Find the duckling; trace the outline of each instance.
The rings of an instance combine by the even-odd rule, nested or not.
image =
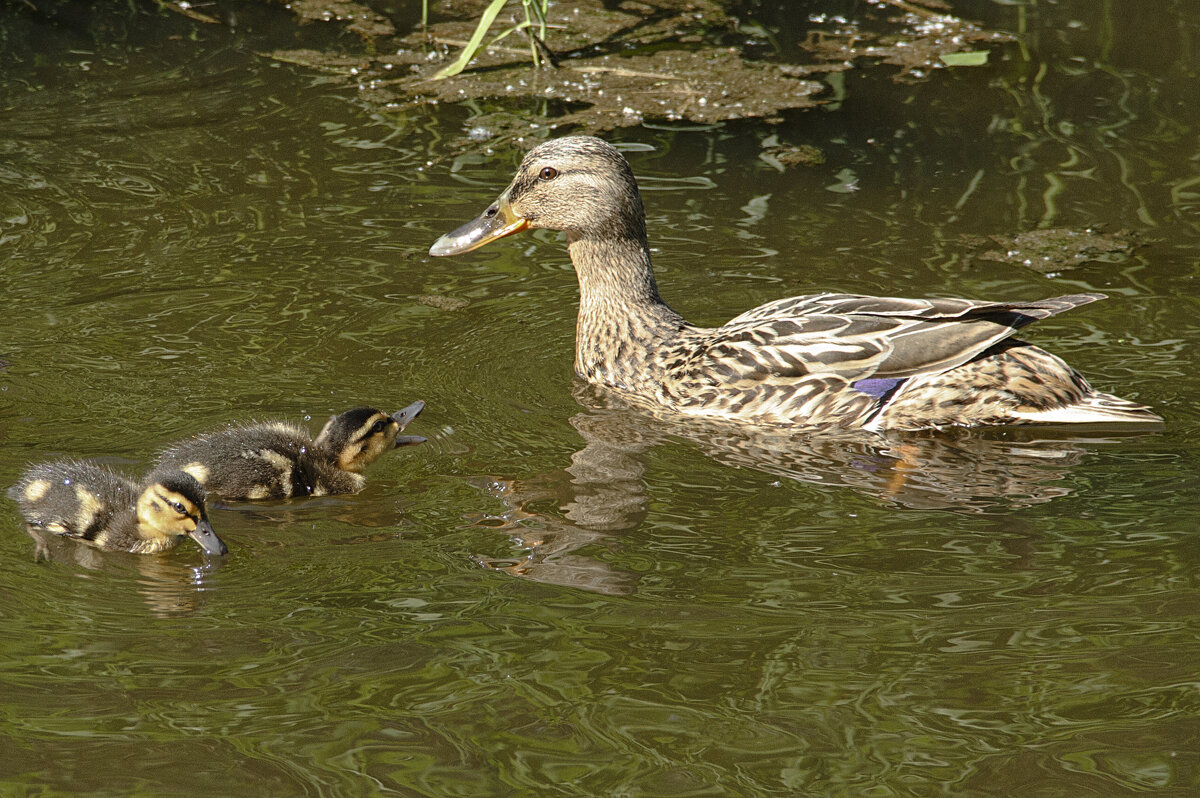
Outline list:
[[[508,188],[478,218],[439,238],[430,249],[431,256],[457,255],[526,229],[563,230],[580,289],[575,365],[577,375],[650,410],[770,427],[862,429],[877,432],[960,426],[1039,423],[1161,424],[1162,419],[1145,406],[1092,388],[1078,372],[1055,355],[1011,337],[1018,329],[1044,318],[1106,297],[1090,292],[1025,302],[894,298],[844,294],[821,294],[779,299],[743,313],[721,327],[707,328],[691,324],[661,298],[653,272],[642,200],[630,165],[614,147],[595,137],[573,136],[543,142],[526,154]]]
[[[89,461],[61,461],[32,466],[8,492],[17,503],[30,527],[78,540],[101,549],[142,554],[161,552],[174,548],[184,536],[192,538],[206,554],[225,555],[228,547],[215,533],[206,515],[205,490],[190,474],[166,469],[155,470],[139,485],[110,469]]]
[[[424,409],[425,403],[420,400],[389,416],[378,409],[360,406],[331,417],[314,440],[308,431],[297,425],[279,421],[234,426],[172,445],[159,455],[158,466],[175,468],[192,475],[210,495],[229,500],[274,499],[356,493],[366,485],[363,470],[388,450],[425,442],[426,438],[399,434]]]

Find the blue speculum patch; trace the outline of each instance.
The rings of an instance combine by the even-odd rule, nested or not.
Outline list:
[[[877,399],[882,399],[891,393],[905,381],[903,378],[868,378],[852,383],[851,387],[861,392],[869,395]]]

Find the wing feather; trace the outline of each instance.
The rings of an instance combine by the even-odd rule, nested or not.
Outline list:
[[[1077,294],[1030,302],[982,302],[964,299],[909,299],[840,294],[825,294],[782,299],[745,312],[720,328],[707,331],[706,346],[693,354],[683,368],[695,368],[713,374],[728,375],[730,382],[751,382],[821,373],[834,374],[850,382],[873,377],[901,379],[919,374],[934,374],[959,366],[1034,321],[1104,298],[1102,294]]]

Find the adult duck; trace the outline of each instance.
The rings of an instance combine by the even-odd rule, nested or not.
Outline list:
[[[963,299],[903,299],[844,294],[809,295],[777,300],[745,312],[719,328],[692,326],[660,298],[651,263],[642,201],[631,167],[617,150],[597,137],[573,136],[548,141],[527,152],[507,190],[477,218],[435,241],[429,253],[438,257],[463,253],[523,230],[541,228],[564,231],[580,288],[574,369],[584,379],[620,392],[632,400],[684,414],[761,425],[887,430],[1030,423],[1161,423],[1161,419],[1144,406],[1095,389],[1059,357],[1011,337],[1015,331],[1037,320],[1106,297],[1090,292],[1028,302],[985,302]]]

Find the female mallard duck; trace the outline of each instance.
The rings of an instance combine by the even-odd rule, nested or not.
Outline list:
[[[314,441],[307,429],[281,421],[231,427],[172,445],[161,454],[157,466],[176,468],[191,475],[204,486],[209,495],[231,500],[250,499],[272,499],[357,493],[366,483],[361,471],[390,449],[425,442],[425,438],[398,434],[425,408],[420,400],[390,416],[372,407],[359,407],[331,417]]]
[[[1019,327],[1104,297],[1100,294],[1077,294],[1030,302],[983,302],[961,299],[903,299],[841,294],[802,296],[774,301],[750,310],[717,329],[693,326],[660,299],[651,265],[642,203],[632,170],[619,151],[597,138],[578,136],[547,141],[527,153],[510,185],[481,216],[435,241],[429,253],[438,256],[462,253],[526,229],[543,228],[564,231],[580,288],[575,370],[581,377],[637,400],[685,414],[767,425],[843,427],[877,431],[1019,423],[1156,423],[1162,420],[1146,407],[1091,388],[1084,378],[1057,356],[1010,337]]]
[[[185,536],[192,538],[207,554],[224,555],[229,551],[207,520],[204,489],[191,475],[171,470],[157,470],[151,473],[140,486],[106,467],[85,461],[67,461],[40,464],[30,468],[9,492],[20,508],[29,526],[87,543],[101,549],[137,553],[154,553],[171,549]]]

